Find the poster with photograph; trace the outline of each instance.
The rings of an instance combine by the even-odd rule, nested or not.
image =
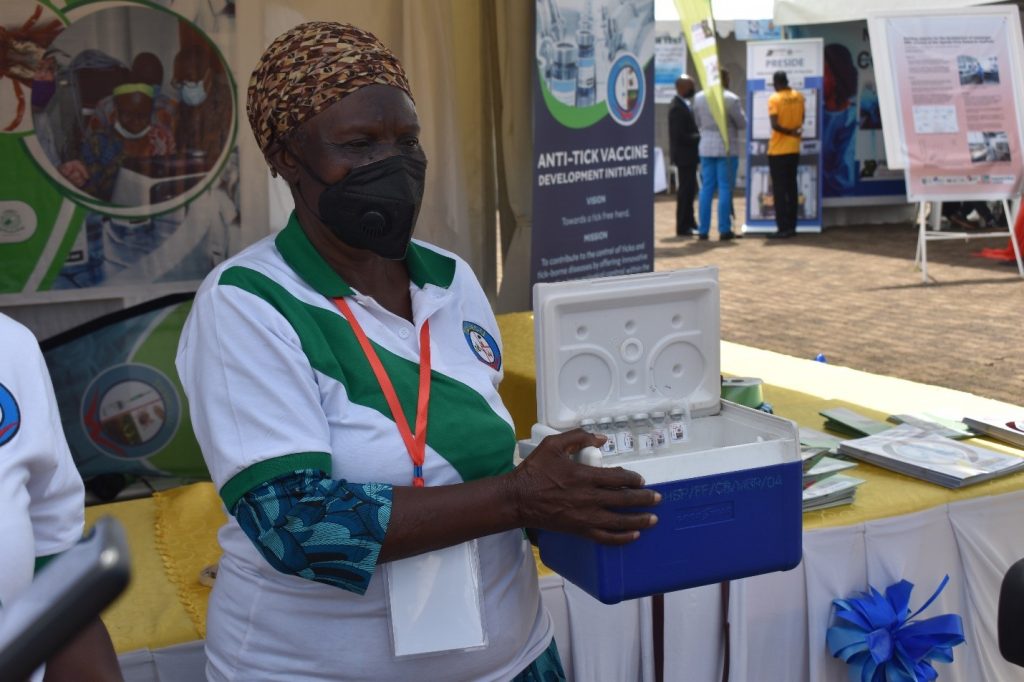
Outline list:
[[[0,8],[0,52],[14,55],[14,66],[0,72],[0,240],[0,303],[32,303],[194,290],[208,271],[241,246],[238,185],[236,90],[227,56],[234,54],[234,3],[225,0],[140,2],[47,2],[8,0]]]
[[[816,37],[824,40],[824,74],[822,120],[822,190],[824,206],[877,205],[881,203],[904,203],[906,192],[902,170],[889,168],[885,151],[877,83],[866,20],[816,25],[793,26],[786,29],[795,38]]]
[[[905,151],[907,192],[910,201],[939,200],[1006,199],[1019,195],[1024,179],[1021,122],[1021,27],[1016,7],[968,9],[901,16],[881,15],[875,19],[883,24],[900,133]]]
[[[531,254],[531,283],[648,272],[653,269],[653,210],[652,193],[654,118],[652,95],[655,67],[654,0],[537,0],[535,39],[537,61],[533,86],[533,138],[534,173]]]
[[[680,21],[656,21],[655,47],[654,102],[661,104],[671,103],[676,94],[675,83],[679,76],[687,71],[687,48]]]
[[[774,196],[768,158],[768,149],[772,131],[767,102],[774,92],[773,74],[778,71],[785,71],[791,87],[803,93],[805,110],[797,176],[798,201],[797,216],[797,230],[805,232],[816,232],[822,229],[822,92],[824,83],[823,40],[816,38],[795,40],[755,42],[747,45],[747,142],[748,146],[745,232],[760,233],[776,231]]]

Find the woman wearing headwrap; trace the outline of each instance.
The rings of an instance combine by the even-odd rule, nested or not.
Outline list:
[[[575,465],[568,454],[603,440],[579,430],[546,439],[522,465],[513,470],[514,430],[496,389],[501,377],[501,347],[494,315],[471,269],[454,254],[411,238],[423,192],[426,163],[410,88],[400,62],[373,35],[349,25],[317,22],[300,25],[277,38],[263,55],[250,81],[246,109],[267,164],[289,184],[297,208],[283,230],[220,265],[202,285],[180,342],[177,363],[205,459],[231,517],[218,536],[224,551],[209,608],[207,628],[208,678],[215,680],[564,680],[548,615],[541,604],[534,561],[520,528],[537,527],[577,533],[611,545],[629,542],[657,520],[652,513],[613,513],[610,508],[651,506],[659,501],[635,473]],[[420,645],[434,656],[403,657]]]

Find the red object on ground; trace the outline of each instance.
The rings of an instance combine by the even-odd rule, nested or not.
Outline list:
[[[1008,241],[1006,248],[1002,249],[990,248],[985,248],[974,254],[981,257],[1001,261],[1016,261],[1012,241]],[[1017,239],[1018,245],[1024,245],[1024,210],[1019,210],[1014,227],[1014,232]]]

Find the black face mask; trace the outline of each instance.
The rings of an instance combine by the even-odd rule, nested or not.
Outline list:
[[[330,186],[303,163],[306,171],[326,188],[321,194],[318,202],[319,218],[342,241],[352,247],[369,250],[387,259],[398,260],[404,258],[415,226],[424,190],[426,163],[424,159],[406,155],[396,155],[352,169],[344,179]]]

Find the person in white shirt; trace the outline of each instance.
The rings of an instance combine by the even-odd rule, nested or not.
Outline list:
[[[0,517],[0,536],[4,544],[0,556],[0,618],[4,605],[21,594],[32,581],[34,572],[55,556],[69,549],[82,538],[84,523],[84,487],[65,439],[51,381],[36,339],[27,328],[0,313],[0,498],[4,504],[4,513]],[[46,663],[45,680],[102,682],[122,679],[111,641],[101,621],[97,618]]]
[[[269,167],[288,183],[296,208],[285,228],[219,265],[201,286],[182,335],[176,360],[198,441],[230,517],[218,536],[224,551],[209,606],[207,628],[208,677],[212,680],[565,680],[552,637],[552,623],[540,600],[535,565],[522,527],[578,533],[603,543],[626,544],[657,521],[653,513],[613,513],[614,508],[651,506],[660,500],[634,472],[576,465],[568,454],[604,441],[579,429],[544,440],[520,467],[513,469],[514,428],[496,389],[502,377],[501,343],[495,318],[474,274],[461,258],[411,238],[423,193],[426,165],[416,110],[402,65],[374,35],[347,24],[310,21],[279,36],[263,54],[250,81],[246,112]],[[456,631],[466,619],[478,619],[485,643],[470,650],[444,645],[442,654],[424,657],[395,656],[400,641],[415,625],[394,612],[409,605],[395,595],[424,598],[444,573],[429,565],[433,558],[467,556],[456,568],[477,579],[454,586],[477,585],[477,608],[448,602],[438,611]],[[416,557],[425,557],[421,572],[408,579]],[[449,632],[429,632],[449,642]]]

